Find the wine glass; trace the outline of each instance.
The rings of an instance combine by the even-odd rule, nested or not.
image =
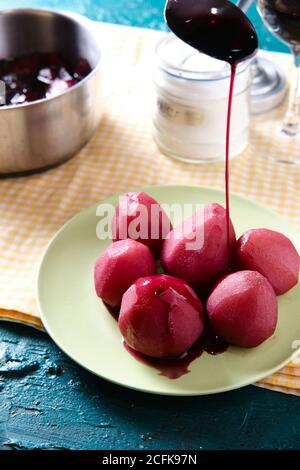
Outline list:
[[[286,97],[287,83],[285,75],[281,69],[272,61],[264,57],[260,57],[256,55],[250,64],[252,78],[250,92],[250,106],[251,114],[256,115],[265,113],[275,108],[281,104]],[[238,0],[236,5],[246,13],[250,8],[254,2],[254,0]]]
[[[294,58],[294,62],[296,70],[296,79],[291,91],[290,102],[280,130],[281,135],[290,139],[295,138],[299,135],[300,125],[300,4],[299,0],[256,0],[258,10],[264,22],[273,34],[290,46]],[[288,159],[283,160],[286,163],[300,163],[300,160]]]

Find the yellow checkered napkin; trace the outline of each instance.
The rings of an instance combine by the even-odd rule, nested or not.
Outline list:
[[[107,107],[105,116],[93,139],[75,158],[61,166],[45,173],[28,177],[0,180],[0,318],[23,323],[42,329],[34,297],[35,278],[42,252],[52,236],[68,219],[85,207],[113,193],[126,191],[133,187],[161,184],[188,184],[223,188],[224,175],[223,164],[195,166],[175,162],[162,155],[157,149],[151,137],[151,105],[153,98],[151,92],[151,77],[153,49],[161,33],[109,25],[99,25],[99,35],[102,39],[104,49],[107,92]],[[268,206],[285,216],[300,228],[300,167],[276,165],[269,157],[285,153],[298,155],[300,149],[288,142],[283,149],[276,140],[275,130],[285,110],[281,108],[272,113],[252,119],[251,145],[243,155],[233,161],[231,165],[231,186],[233,191],[243,194]],[[261,382],[261,386],[300,395],[300,366],[291,364],[282,370]],[[289,75],[292,69],[291,56],[274,54],[271,59],[280,63]]]

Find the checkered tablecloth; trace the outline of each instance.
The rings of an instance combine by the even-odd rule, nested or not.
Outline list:
[[[34,296],[37,268],[46,245],[61,225],[83,208],[113,193],[126,191],[133,187],[161,184],[189,184],[223,189],[224,171],[222,163],[196,166],[179,163],[167,158],[158,151],[151,136],[151,109],[153,98],[151,81],[153,49],[161,33],[146,30],[99,24],[99,38],[105,51],[103,67],[105,77],[107,97],[106,111],[100,126],[90,143],[73,159],[61,166],[45,173],[27,177],[0,180],[0,318],[18,322],[42,328]],[[271,157],[285,153],[297,156],[300,150],[292,141],[283,144],[277,139],[275,130],[283,115],[284,106],[271,113],[251,119],[251,144],[245,152],[231,162],[231,187],[234,192],[243,194],[270,207],[283,215],[300,228],[300,167],[275,164]],[[300,395],[300,366],[291,364],[282,370],[261,382],[261,386]],[[292,71],[292,59],[289,55],[265,53],[282,66],[290,77]]]

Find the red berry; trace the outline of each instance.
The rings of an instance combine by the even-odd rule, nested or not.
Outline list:
[[[9,71],[16,74],[18,78],[26,78],[35,76],[36,73],[39,66],[39,55],[37,54],[30,54],[32,55],[28,55],[16,58],[12,61],[10,62],[9,67]]]
[[[43,54],[42,59],[43,64],[47,67],[51,67],[55,66],[56,67],[60,67],[64,66],[64,64],[59,54],[55,53],[45,53],[47,54]]]
[[[87,76],[91,71],[92,70],[90,65],[86,59],[80,58],[77,63],[74,69],[74,78],[79,79],[79,80]]]
[[[68,88],[70,88],[78,83],[76,80],[74,80],[70,79],[72,80],[67,80],[66,82],[68,86]]]

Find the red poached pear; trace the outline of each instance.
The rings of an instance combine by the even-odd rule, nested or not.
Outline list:
[[[230,220],[230,256],[242,270],[229,275],[229,264],[225,209],[218,204],[207,204],[170,232],[171,225],[169,219],[157,201],[145,193],[127,193],[117,208],[112,223],[112,229],[115,241],[95,263],[95,286],[98,296],[112,307],[120,307],[119,328],[127,344],[136,351],[152,358],[177,358],[188,352],[203,333],[205,322],[203,305],[190,285],[199,292],[207,293],[214,286],[207,300],[207,315],[212,331],[228,343],[236,346],[250,348],[258,346],[274,334],[278,318],[278,306],[275,292],[279,294],[284,293],[298,282],[300,260],[297,251],[289,239],[279,233],[265,229],[256,229],[245,232],[237,242],[233,225]],[[156,269],[153,253],[157,258],[161,250],[161,263],[168,274],[155,275]],[[134,240],[131,231],[132,227],[138,238]],[[140,231],[146,227],[146,234]]]
[[[219,282],[213,290],[207,301],[207,312],[209,320],[214,332],[230,344],[236,346],[250,348],[258,346],[274,334],[276,328],[278,315],[278,308],[276,296],[272,287],[266,278],[256,271],[241,271],[229,275]]]
[[[139,279],[127,290],[123,296],[119,318],[119,324],[120,330],[127,344],[139,352],[152,357],[158,358],[180,356],[188,351],[201,335],[204,328],[204,316],[202,304],[194,292],[184,281],[165,275],[157,275]]]
[[[112,231],[114,240],[120,240],[128,238],[132,238],[148,246],[155,258],[159,257],[161,251],[163,240],[173,227],[167,215],[158,202],[146,193],[142,192],[128,192],[121,200],[117,208],[112,221]]]
[[[285,236],[278,232],[266,229],[255,229],[246,231],[237,241],[236,256],[237,265],[242,269],[256,270],[266,277],[273,287],[277,295],[284,294],[298,283],[299,276],[300,258],[296,249],[290,240]]]
[[[128,239],[111,244],[108,248],[96,262],[94,269],[94,282],[97,295],[106,303],[112,307],[117,307],[121,305],[122,296],[132,283],[141,277],[154,275],[156,272],[156,267],[155,262],[148,247],[140,243],[133,240]]]
[[[226,230],[226,212],[224,208],[218,204],[208,204],[195,213],[172,231],[164,241],[161,258],[162,264],[167,273],[184,280],[196,290],[200,292],[205,291],[210,287],[223,275],[228,272],[228,250]],[[233,248],[236,240],[234,228],[230,220],[230,249]],[[198,240],[198,243],[192,243],[194,249],[191,249],[191,240]]]

